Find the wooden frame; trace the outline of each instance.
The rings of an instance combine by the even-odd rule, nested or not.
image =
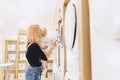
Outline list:
[[[90,29],[89,14],[89,9],[88,0],[78,0],[77,3],[78,7],[77,11],[78,9],[78,15],[79,13],[78,18],[78,35],[79,33],[78,40],[79,54],[79,64],[80,62],[79,66],[80,72],[81,72],[79,80],[92,80],[92,76],[91,65],[91,57],[90,42]]]
[[[60,65],[60,45],[58,48],[58,68]],[[58,21],[58,33],[60,33],[60,25],[62,21]]]
[[[66,51],[65,38],[65,34],[64,36],[65,32],[65,27],[63,27],[63,34],[62,38],[63,36],[63,41],[64,51],[65,55],[64,53],[64,77],[67,71],[67,58],[66,60],[67,56]],[[65,0],[67,1],[64,1],[63,10],[63,26],[65,26],[65,13],[67,5],[69,2],[69,0]]]
[[[5,70],[4,68],[4,74],[6,73],[7,70],[8,72],[8,70],[12,72],[13,74],[14,72],[14,79],[18,78],[17,77],[17,73],[16,75],[17,71],[17,40],[5,40],[5,46],[4,44],[5,50],[5,63],[10,62],[16,63],[11,67],[11,69],[6,68]],[[6,79],[6,75],[5,75],[4,76],[4,79]],[[10,58],[14,58],[14,60],[12,59]],[[15,46],[12,46],[13,45]]]

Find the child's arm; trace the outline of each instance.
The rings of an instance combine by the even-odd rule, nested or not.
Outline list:
[[[52,53],[53,50],[56,45],[56,41],[52,42],[50,49],[49,49],[47,53],[46,51],[46,57],[49,58]]]

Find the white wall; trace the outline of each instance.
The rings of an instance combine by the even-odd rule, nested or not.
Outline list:
[[[92,74],[93,80],[120,80],[120,75],[119,77],[120,71],[120,38],[120,8],[119,10],[120,4],[119,6],[120,0],[90,0],[90,18],[91,40],[91,45],[92,63]]]

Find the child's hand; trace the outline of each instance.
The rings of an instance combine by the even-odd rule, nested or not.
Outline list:
[[[56,45],[56,41],[53,41],[51,45],[53,47],[57,46]]]

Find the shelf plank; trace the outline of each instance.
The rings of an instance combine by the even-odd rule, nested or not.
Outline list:
[[[48,60],[47,63],[53,63],[53,60]]]

